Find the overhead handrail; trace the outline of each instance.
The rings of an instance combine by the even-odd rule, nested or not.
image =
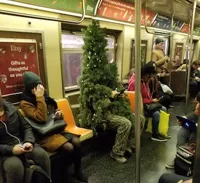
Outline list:
[[[94,12],[94,16],[96,16],[98,8],[99,8],[102,2],[102,0],[98,0],[96,4]]]
[[[172,31],[170,34],[166,33],[158,32],[160,33],[156,32],[158,33],[154,32],[152,32],[148,30],[146,19],[147,11],[147,3],[148,3],[146,0],[145,4],[144,15],[145,29],[147,33],[155,35],[162,35],[164,37],[171,37],[172,35]],[[173,16],[172,19],[171,21],[173,21]]]
[[[55,21],[63,23],[72,24],[79,24],[84,20],[85,16],[85,0],[82,0],[82,15],[80,19],[81,20],[76,21],[68,20],[66,20],[62,18],[56,18],[44,16],[32,15],[33,14],[22,13],[16,12],[5,10],[0,9],[0,14],[10,15],[12,16],[16,16],[28,18],[32,18],[44,20],[51,21]],[[61,14],[59,15],[67,15],[65,14],[59,13]],[[0,3],[2,3],[1,1]],[[5,3],[6,5],[6,2]]]

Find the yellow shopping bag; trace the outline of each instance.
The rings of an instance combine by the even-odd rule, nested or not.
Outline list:
[[[169,118],[170,114],[166,113],[166,112],[161,110],[160,112],[160,116],[159,127],[158,129],[160,134],[166,137],[168,136],[169,122]]]
[[[148,122],[146,131],[150,133],[152,133],[152,118],[148,118]]]
[[[171,115],[161,110],[160,113],[160,118],[159,125],[158,129],[160,134],[166,137],[168,136],[169,122],[169,116]],[[152,133],[152,118],[148,118],[148,123],[146,131]]]

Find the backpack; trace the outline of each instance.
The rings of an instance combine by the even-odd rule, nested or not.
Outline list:
[[[174,159],[175,169],[175,173],[180,175],[190,177],[193,173],[193,167],[194,163],[195,151],[196,146],[195,144],[191,144],[186,146],[181,146],[177,147],[177,151],[175,161]]]
[[[44,170],[39,166],[34,164],[34,162],[30,160],[26,160],[25,173],[24,183],[50,183],[52,182],[50,178]]]

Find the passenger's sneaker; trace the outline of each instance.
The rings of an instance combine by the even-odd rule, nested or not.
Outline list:
[[[156,141],[162,142],[166,142],[168,140],[166,138],[159,135],[152,135],[151,140]]]
[[[114,159],[119,163],[124,163],[128,160],[124,157],[122,156],[119,156],[115,154],[111,151],[110,156],[110,157]]]
[[[165,136],[160,134],[160,136],[167,139],[171,139],[171,136],[169,135]]]
[[[167,168],[168,169],[174,169],[174,161],[172,161],[164,166]]]
[[[165,138],[170,139],[171,139],[171,135],[169,135]]]

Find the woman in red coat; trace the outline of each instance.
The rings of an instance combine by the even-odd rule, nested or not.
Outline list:
[[[151,139],[155,141],[159,141],[162,142],[167,141],[167,139],[159,134],[158,129],[159,122],[160,118],[160,110],[156,110],[156,111],[150,114],[145,108],[146,104],[158,103],[159,101],[159,99],[155,98],[152,97],[149,87],[148,82],[151,77],[156,73],[156,70],[153,62],[150,62],[146,64],[141,68],[141,93],[143,101],[144,107],[144,112],[146,117],[152,117],[152,135]],[[129,81],[128,91],[135,91],[135,79],[134,74],[133,74]],[[161,109],[162,110],[166,111],[166,109],[163,105]]]

